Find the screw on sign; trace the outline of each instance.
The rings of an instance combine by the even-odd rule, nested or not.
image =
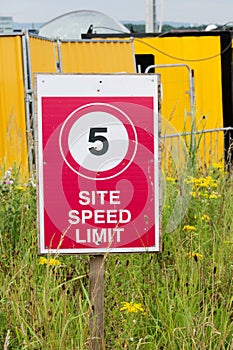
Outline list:
[[[159,190],[158,103],[157,89],[158,81],[156,75],[105,75],[100,77],[96,75],[75,75],[69,76],[37,75],[38,109],[38,132],[39,196],[40,252],[79,253],[91,254],[109,252],[128,252],[159,251]],[[97,84],[101,80],[101,89]]]

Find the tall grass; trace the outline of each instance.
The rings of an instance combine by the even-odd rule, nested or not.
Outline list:
[[[164,349],[200,349],[233,350],[233,207],[233,178],[231,174],[225,174],[221,166],[216,165],[204,171],[201,171],[185,180],[190,187],[191,198],[184,218],[173,232],[167,233],[166,228],[170,218],[179,184],[171,174],[165,174],[166,186],[166,195],[163,201],[163,252],[158,254],[107,255],[105,261],[105,349],[143,349],[147,350]],[[13,170],[2,176],[0,183],[0,269],[1,273],[0,306],[0,349],[84,350],[89,348],[89,303],[88,290],[89,256],[48,256],[42,260],[37,253],[36,192],[33,182],[19,184]]]

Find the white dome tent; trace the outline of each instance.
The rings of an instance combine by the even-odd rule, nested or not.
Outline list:
[[[39,31],[39,35],[47,38],[54,39],[58,38],[64,40],[77,40],[81,39],[81,34],[86,34],[88,30],[94,33],[100,34],[117,33],[129,33],[130,31],[123,25],[119,22],[107,15],[101,12],[89,10],[80,10],[64,14],[46,23],[40,27]]]

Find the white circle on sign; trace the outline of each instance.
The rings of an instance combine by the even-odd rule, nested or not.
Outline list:
[[[100,111],[93,111],[95,112],[86,113],[73,124],[69,132],[68,139],[68,146],[73,159],[84,168],[91,171],[100,172],[109,170],[114,168],[123,161],[127,153],[129,145],[129,139],[127,131],[123,123],[117,118],[109,113]]]

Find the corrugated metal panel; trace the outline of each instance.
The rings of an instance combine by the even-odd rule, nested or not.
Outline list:
[[[31,69],[32,75],[35,73],[56,73],[57,71],[57,63],[58,59],[57,54],[57,46],[56,42],[51,41],[44,38],[30,36],[29,39],[30,53]]]
[[[26,137],[25,112],[24,95],[24,81],[23,74],[22,51],[22,47],[21,36],[0,36],[0,120],[0,165],[6,168],[11,167],[15,164],[19,166],[22,174],[27,175],[28,171],[27,146]]]
[[[135,62],[132,42],[123,40],[119,41],[108,41],[104,40],[98,41],[91,41],[65,42],[61,42],[62,73],[113,73],[118,72],[135,73]]]
[[[200,36],[186,37],[179,36],[177,37],[149,37],[140,39],[134,38],[135,54],[153,54],[155,57],[155,64],[173,64],[182,63],[186,64],[194,71],[195,101],[196,110],[194,115],[197,130],[219,128],[223,127],[222,91],[221,70],[221,45],[219,36]],[[186,112],[190,112],[190,107],[188,77],[184,68],[168,68],[166,69],[156,69],[156,73],[161,73],[162,91],[163,91],[162,102],[162,117],[169,121],[177,132],[191,131],[191,116]],[[218,139],[219,149],[219,154],[224,155],[224,150],[223,139]],[[208,140],[208,136],[206,136],[205,145],[205,149],[209,150],[213,141]],[[168,133],[163,129],[163,135]]]

